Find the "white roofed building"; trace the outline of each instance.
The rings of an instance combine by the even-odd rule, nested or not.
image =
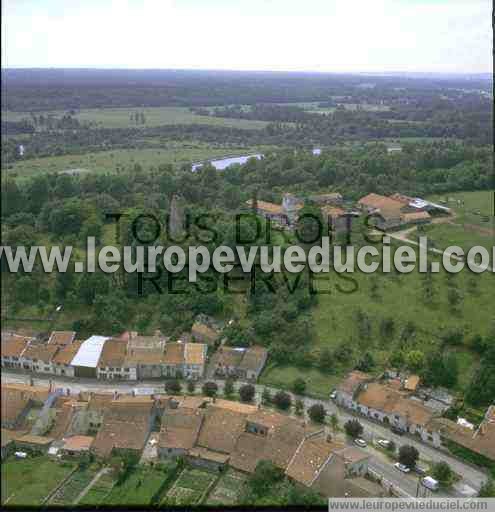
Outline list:
[[[95,378],[97,375],[96,369],[106,341],[109,337],[93,335],[82,343],[79,349],[70,364],[74,367],[74,375],[77,377],[91,377]]]

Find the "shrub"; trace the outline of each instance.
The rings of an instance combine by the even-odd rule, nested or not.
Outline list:
[[[174,379],[175,380],[170,380],[165,383],[165,390],[167,394],[171,394],[173,395],[180,394],[182,388],[181,384],[178,380]]]
[[[291,398],[289,394],[283,391],[278,391],[275,396],[273,400],[275,405],[279,408],[283,410],[286,410],[290,408],[292,402]]]
[[[361,436],[364,430],[362,425],[361,424],[357,419],[351,419],[345,423],[344,428],[346,432],[346,434],[353,438],[357,438],[357,437]]]
[[[305,380],[301,378],[296,378],[298,379],[295,379],[292,385],[292,391],[297,394],[302,395],[305,391],[307,386]]]
[[[308,410],[308,414],[312,421],[316,422],[317,423],[323,423],[325,419],[326,414],[326,410],[322,404],[313,404]]]
[[[204,383],[202,388],[203,392],[203,394],[209,397],[212,397],[216,395],[218,391],[218,386],[215,382],[209,381]]]
[[[418,459],[419,455],[418,450],[414,446],[408,445],[402,445],[399,450],[399,456],[398,458],[400,463],[410,468],[414,468]]]
[[[239,394],[242,402],[250,402],[254,399],[255,395],[255,388],[253,385],[249,384],[244,384],[239,390]]]

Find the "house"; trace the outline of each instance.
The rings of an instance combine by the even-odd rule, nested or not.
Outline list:
[[[70,364],[74,367],[74,377],[93,378],[97,378],[97,369],[99,360],[105,344],[105,342],[110,338],[103,336],[94,335],[82,342],[76,354]]]
[[[410,375],[404,380],[403,385],[405,390],[408,391],[412,392],[416,392],[420,382],[420,378],[418,375],[412,374],[414,375]]]
[[[22,369],[22,356],[28,345],[31,339],[30,337],[23,336],[13,333],[2,333],[1,338],[1,363],[2,367],[18,369]]]
[[[339,207],[331,206],[324,206],[321,210],[323,216],[327,221],[329,226],[333,232],[342,232],[348,230],[348,218],[346,214],[345,210]]]
[[[147,379],[162,378],[162,359],[164,352],[164,348],[132,348],[128,346],[127,354],[126,355],[124,365],[130,368],[134,367],[136,370],[137,379]]]
[[[386,210],[391,211],[395,210],[399,212],[402,208],[404,206],[402,202],[385,196],[373,193],[371,193],[361,198],[358,202],[358,206],[363,210],[369,213]]]
[[[303,208],[303,201],[292,194],[284,192],[281,205],[265,201],[259,200],[256,201],[256,210],[257,214],[261,215],[270,220],[282,226],[292,226],[297,220],[299,210]],[[248,200],[246,203],[248,207],[253,208],[253,200]]]
[[[245,351],[237,370],[237,376],[242,379],[254,382],[258,379],[266,363],[268,355],[268,351],[264,348],[260,346],[252,346]]]
[[[95,437],[80,435],[75,435],[63,439],[64,443],[60,449],[60,453],[65,456],[71,457],[75,457],[83,455],[89,452]]]
[[[38,452],[42,452],[47,453],[54,440],[49,437],[26,434],[27,435],[20,436],[15,439],[15,445],[17,449],[21,450],[26,450]]]
[[[254,346],[247,348],[221,346],[212,357],[210,362],[209,369],[211,374],[221,377],[234,377],[254,382],[257,380],[266,363],[268,353],[265,348],[258,346]]]
[[[427,427],[436,412],[427,407],[418,399],[410,398],[407,393],[398,390],[386,385],[375,382],[371,382],[363,385],[356,399],[358,412],[389,425],[393,426],[409,433],[418,435],[423,441],[435,443],[439,442],[439,433]]]
[[[424,211],[417,211],[419,212],[401,213],[401,220],[403,224],[415,224],[417,225],[422,224],[426,224],[431,222],[431,216],[428,212]]]
[[[200,343],[184,343],[184,357],[182,375],[187,379],[198,380],[204,375],[205,363],[206,361],[207,345]]]
[[[111,402],[104,415],[102,424],[91,446],[91,451],[100,457],[107,457],[116,452],[128,452],[139,456],[142,452],[148,439],[156,414],[154,402],[150,397],[123,397]]]
[[[209,325],[205,323],[196,321],[193,325],[191,331],[192,339],[197,342],[206,344],[207,346],[212,347],[216,345],[220,337],[220,333],[215,329]]]
[[[1,422],[2,428],[13,429],[19,428],[22,424],[32,406],[37,405],[41,405],[48,399],[49,393],[48,388],[18,384],[2,384],[1,389]]]
[[[170,342],[165,345],[165,351],[162,357],[161,363],[162,367],[162,375],[165,377],[174,377],[182,376],[186,378],[195,380],[201,378],[204,374],[206,358],[207,345],[200,343],[184,343],[180,342]]]
[[[204,417],[204,411],[200,409],[194,408],[181,407],[178,409],[173,409],[166,412],[163,417],[161,427],[158,445],[158,453],[160,457],[173,457],[185,455],[193,448],[196,443],[200,429],[202,425]]]
[[[348,495],[350,487],[356,485],[356,479],[362,479],[366,475],[370,456],[364,451],[354,447],[347,447],[322,433],[306,438],[298,448],[286,471],[287,476],[296,482],[310,488],[327,497],[340,497]]]
[[[277,224],[282,226],[286,226],[289,224],[289,220],[285,211],[282,206],[274,203],[258,200],[256,202],[256,213],[272,221]],[[253,200],[249,200],[245,202],[249,208],[253,208]]]
[[[38,373],[55,373],[52,360],[61,348],[58,345],[31,341],[22,354],[21,359],[22,367]]]
[[[137,380],[137,373],[136,364],[127,359],[127,343],[117,339],[107,339],[104,344],[97,364],[97,378],[107,380]]]
[[[71,363],[78,351],[81,346],[82,341],[75,341],[70,344],[63,346],[55,355],[52,360],[52,366],[55,374],[61,376],[74,377],[74,368]]]
[[[365,383],[372,381],[372,375],[356,370],[349,373],[336,389],[336,402],[341,406],[353,409],[357,409],[357,402],[354,400],[357,394]]]
[[[66,346],[71,344],[75,341],[76,332],[72,331],[53,331],[50,336],[47,343],[49,344],[61,346]]]
[[[304,421],[281,414],[260,409],[247,416],[244,431],[240,434],[229,463],[235,468],[245,472],[253,473],[260,460],[269,460],[285,472],[301,444],[305,439],[322,431],[322,429],[307,425]]]

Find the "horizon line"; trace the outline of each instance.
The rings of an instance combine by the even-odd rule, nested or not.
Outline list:
[[[371,75],[405,75],[409,74],[428,75],[452,75],[461,76],[484,75],[493,75],[493,71],[440,71],[374,70],[344,70],[286,69],[277,70],[273,69],[251,69],[219,68],[202,68],[146,67],[125,67],[103,66],[24,66],[2,66],[1,71],[16,70],[54,70],[119,71],[193,71],[216,72],[258,73],[299,73],[310,74]]]

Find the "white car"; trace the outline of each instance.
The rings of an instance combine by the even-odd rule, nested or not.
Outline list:
[[[365,448],[367,445],[366,441],[364,439],[360,438],[356,438],[354,441],[354,443],[358,446],[362,448]]]
[[[385,439],[379,439],[377,442],[377,444],[383,448],[388,449],[390,446],[390,441]]]
[[[404,473],[408,473],[411,471],[409,467],[408,467],[403,464],[399,463],[395,463],[394,466],[395,468]]]
[[[332,391],[330,395],[330,399],[335,400],[337,395],[336,392],[337,391]]]

